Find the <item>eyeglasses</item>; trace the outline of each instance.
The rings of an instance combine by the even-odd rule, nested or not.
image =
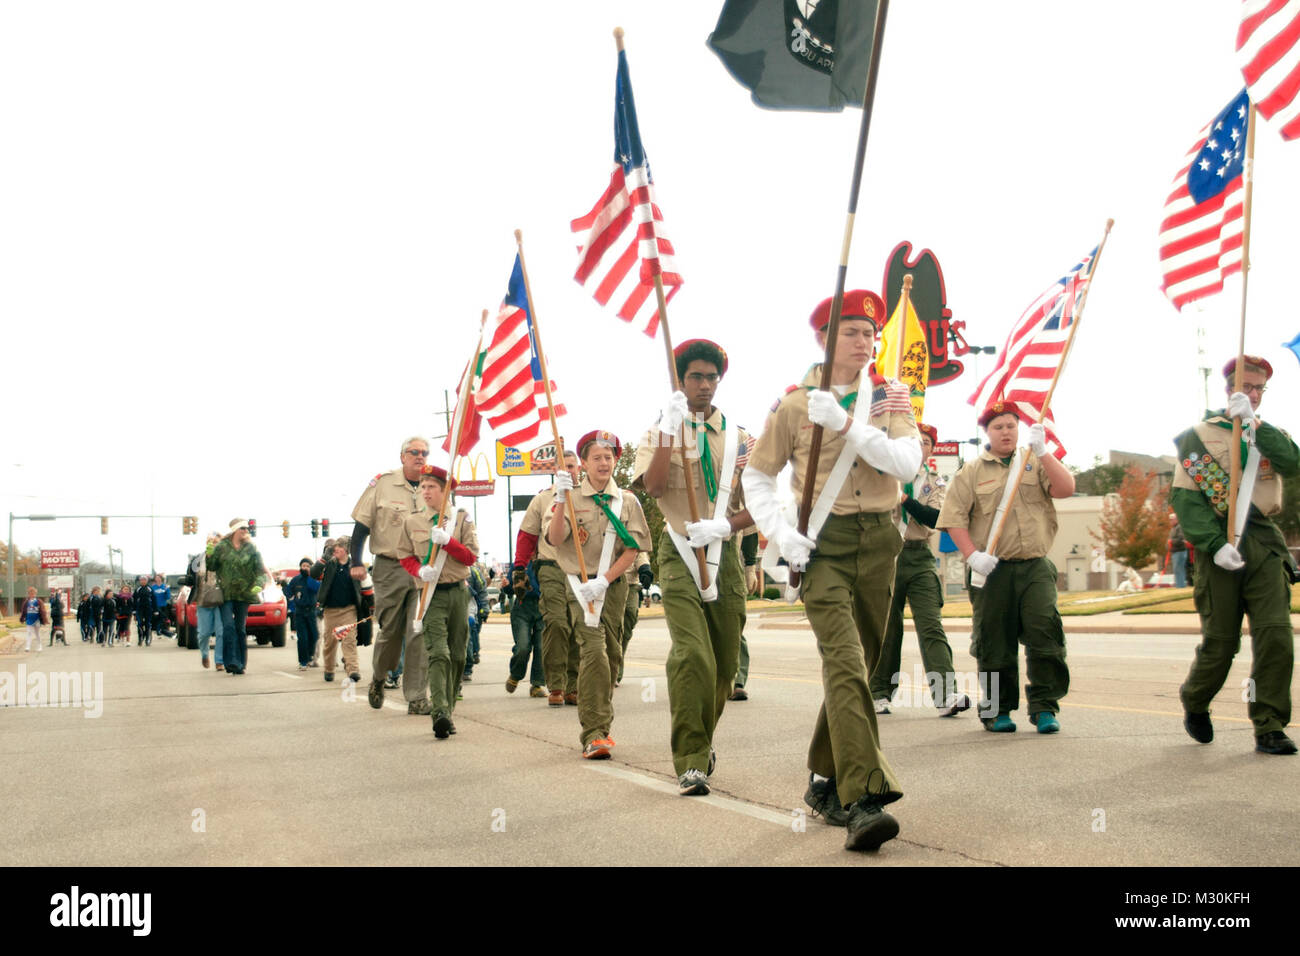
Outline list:
[[[1255,392],[1257,394],[1262,395],[1267,390],[1267,386],[1262,384],[1258,385],[1243,383],[1242,388],[1243,393]]]
[[[420,450],[409,448],[405,452],[415,457],[422,457],[427,458],[430,452],[426,449]]]
[[[720,377],[717,373],[687,373],[686,380],[694,384],[707,383],[714,386],[719,381]]]

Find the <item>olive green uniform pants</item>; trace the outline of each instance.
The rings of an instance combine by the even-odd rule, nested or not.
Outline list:
[[[883,640],[894,577],[894,562],[903,544],[887,513],[861,513],[828,517],[820,533],[810,563],[801,578],[801,596],[821,654],[824,702],[818,715],[808,753],[808,769],[818,775],[835,778],[840,801],[846,808],[868,792],[889,803],[903,796],[899,782],[880,749],[876,717],[869,685],[869,672],[876,664]]]
[[[580,650],[575,631],[583,619],[581,613],[576,614],[571,608],[577,606],[571,599],[566,577],[557,565],[539,562],[536,570],[540,588],[539,606],[543,616],[542,659],[548,687],[551,692],[577,693],[580,659]]]
[[[741,688],[745,687],[748,677],[750,661],[750,655],[746,638],[742,631],[740,643],[738,662],[738,669],[734,681],[734,685]]]
[[[1187,678],[1179,691],[1184,710],[1196,713],[1209,711],[1214,696],[1222,689],[1236,653],[1240,650],[1243,615],[1249,615],[1252,653],[1251,686],[1254,692],[1247,704],[1256,736],[1286,728],[1291,716],[1290,688],[1293,668],[1294,642],[1290,614],[1291,584],[1284,561],[1287,546],[1275,525],[1252,520],[1238,546],[1246,565],[1242,570],[1231,572],[1214,565],[1213,556],[1198,549],[1195,556],[1196,572],[1194,599],[1202,624],[1202,640]]]
[[[639,583],[633,584],[629,583],[620,641],[622,653],[616,683],[622,683],[627,648],[634,628],[638,620],[642,591]]]
[[[925,541],[905,542],[897,562],[893,594],[884,644],[877,666],[871,671],[871,690],[873,698],[892,698],[900,683],[901,652],[904,633],[903,604],[910,604],[919,645],[924,678],[936,707],[943,707],[948,695],[957,691],[951,649],[942,625],[943,593],[932,553]]]
[[[735,539],[723,543],[717,580],[718,599],[704,603],[692,577],[668,534],[660,537],[658,563],[664,611],[672,644],[666,664],[671,720],[671,742],[675,772],[679,776],[692,769],[707,773],[714,732],[731,693],[738,662],[740,641],[746,617],[744,583]]]
[[[454,711],[464,669],[468,639],[468,587],[463,583],[454,587],[434,590],[423,621],[422,637],[427,661],[429,697],[433,716],[451,715]]]
[[[408,703],[421,700],[425,697],[427,676],[425,655],[420,652],[421,637],[412,627],[417,609],[422,582],[413,576],[395,559],[380,555],[375,557],[371,573],[375,588],[375,612],[379,625],[379,635],[375,638],[372,656],[372,679],[381,681],[404,660],[402,679],[403,694]]]
[[[1063,628],[1057,605],[1057,570],[1046,557],[1021,560],[1001,560],[982,588],[970,588],[973,611],[971,652],[976,659],[985,700],[980,703],[980,717],[987,718],[1019,708],[1019,644],[1025,645],[1026,695],[1030,715],[1045,711],[1059,713],[1059,701],[1068,693],[1069,677]]]
[[[594,740],[609,737],[614,714],[612,704],[614,678],[621,664],[621,647],[620,640],[627,584],[621,579],[608,587],[602,607],[599,626],[591,627],[584,624],[583,609],[570,590],[569,611],[577,620],[576,636],[580,652],[577,686],[581,742],[584,746]]]

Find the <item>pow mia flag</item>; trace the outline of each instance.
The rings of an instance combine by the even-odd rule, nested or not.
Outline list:
[[[846,105],[861,107],[871,50],[877,0],[726,0],[708,44],[736,80],[751,90],[754,103],[765,108],[841,112]]]

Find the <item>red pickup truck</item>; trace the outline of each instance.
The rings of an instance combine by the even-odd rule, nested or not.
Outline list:
[[[246,634],[255,637],[258,645],[270,644],[276,647],[285,646],[288,619],[287,601],[278,585],[269,584],[262,592],[263,602],[249,605],[246,623]],[[188,591],[186,597],[176,601],[176,617],[179,647],[194,649],[198,648],[197,635],[197,607],[188,601]]]

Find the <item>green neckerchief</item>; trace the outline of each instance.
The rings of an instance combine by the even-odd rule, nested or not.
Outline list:
[[[612,512],[608,506],[608,502],[612,499],[612,495],[597,492],[593,494],[593,498],[604,513],[615,530],[617,535],[624,545],[630,548],[638,548],[637,543],[624,524]]]
[[[423,563],[426,565],[431,561],[433,553],[434,547],[432,540],[431,540],[427,554]],[[433,526],[436,527],[439,523],[441,515],[440,513],[433,516]]]
[[[1216,427],[1229,430],[1233,427],[1231,417],[1227,415],[1226,409],[1215,411],[1207,411],[1203,420]],[[1240,442],[1240,448],[1241,466],[1245,467],[1248,454],[1248,445],[1244,438]],[[1222,418],[1227,420],[1221,421],[1210,421],[1214,418]],[[1243,426],[1243,436],[1246,430]]]
[[[706,493],[711,502],[716,502],[718,491],[718,480],[709,445],[708,434],[715,430],[706,422],[699,422],[692,418],[688,420],[694,430]],[[725,432],[726,424],[725,415],[721,415],[722,423],[720,432]],[[699,436],[702,429],[705,433],[703,439]]]
[[[842,397],[837,397],[838,404],[846,411],[851,411],[851,407],[858,395],[858,391],[853,391]],[[818,390],[819,386],[807,385],[803,387],[808,391]],[[834,394],[834,386],[832,386],[832,394]]]

